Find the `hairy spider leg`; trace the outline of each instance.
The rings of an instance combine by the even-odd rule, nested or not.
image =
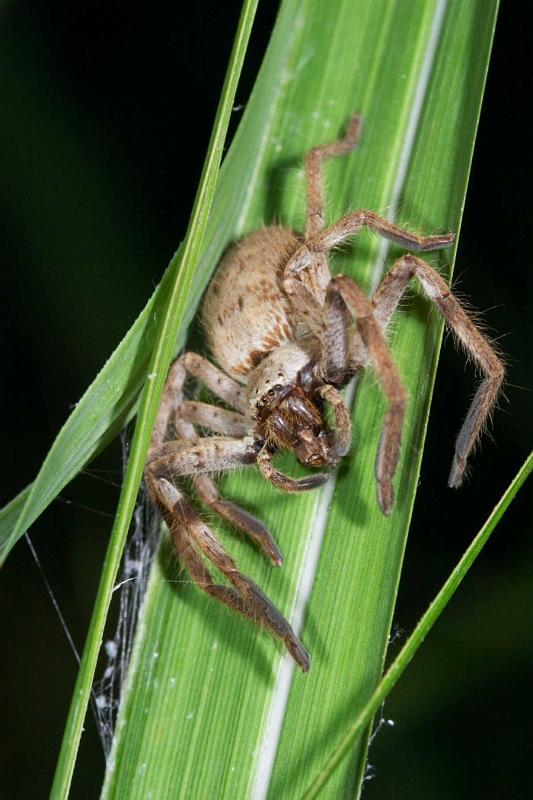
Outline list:
[[[282,640],[290,653],[304,673],[309,669],[310,661],[308,653],[288,622],[280,613],[262,591],[251,579],[239,572],[235,562],[220,545],[209,528],[200,518],[184,496],[173,483],[165,479],[159,479],[154,487],[155,495],[173,539],[176,551],[183,560],[196,584],[206,592],[239,613],[256,622],[264,625],[269,631]],[[215,583],[209,571],[203,562],[198,550],[218,569],[225,575],[234,588]]]
[[[323,162],[325,158],[347,155],[356,148],[359,142],[362,125],[362,116],[358,114],[353,116],[349,122],[343,137],[331,143],[314,148],[307,153],[306,160],[307,204],[307,217],[305,233],[306,240],[311,238],[324,228],[323,166]]]
[[[305,240],[315,237],[324,227],[323,163],[325,159],[349,154],[358,145],[362,126],[362,115],[355,115],[350,119],[343,137],[331,143],[314,148],[307,153],[305,162],[307,202]],[[300,313],[304,315],[313,332],[319,332],[314,323],[317,317],[317,302],[319,307],[323,305],[325,293],[331,277],[325,254],[316,252],[309,264],[305,274],[294,280],[292,275],[285,274],[283,283],[287,294],[299,299]]]
[[[392,508],[393,496],[392,479],[395,473],[399,457],[406,402],[406,393],[379,325],[374,316],[374,311],[371,301],[354,281],[347,276],[338,276],[332,280],[328,294],[328,299],[336,294],[340,296],[356,320],[357,331],[362,341],[368,357],[381,383],[389,403],[382,430],[376,463],[376,478],[378,486],[378,501],[383,514],[389,514]],[[359,360],[360,354],[356,340],[351,358]],[[355,367],[349,363],[347,373],[353,373]]]
[[[261,547],[275,566],[281,566],[283,562],[282,555],[276,542],[270,532],[263,523],[251,514],[233,502],[222,499],[215,484],[207,474],[193,475],[193,483],[200,498],[205,504],[234,527],[242,531],[256,541]],[[174,423],[175,429],[180,438],[192,441],[198,438],[196,430],[190,422],[180,416],[185,405],[184,403],[176,412]],[[215,413],[221,410],[215,406],[211,406]],[[210,428],[207,420],[203,424]],[[214,424],[218,427],[218,417]]]
[[[187,373],[201,381],[210,390],[226,403],[239,411],[246,411],[245,391],[243,387],[203,357],[193,352],[186,352],[175,361],[170,370],[164,388],[152,436],[149,452],[149,460],[164,442],[170,420],[176,408],[183,403],[183,390]]]
[[[455,488],[461,484],[469,456],[495,405],[505,377],[505,368],[494,348],[474,323],[441,276],[425,261],[415,256],[405,255],[396,262],[380,284],[372,300],[376,317],[382,329],[386,329],[402,295],[413,277],[417,278],[430,301],[437,307],[462,347],[485,376],[478,388],[456,441],[454,457],[449,478],[449,486]]]
[[[289,261],[285,270],[284,281],[289,281],[311,266],[317,254],[326,253],[341,244],[348,238],[357,234],[364,227],[368,227],[377,234],[407,249],[424,252],[438,250],[452,245],[455,239],[455,234],[451,233],[425,236],[407,231],[373,212],[365,210],[360,210],[347,215],[340,220],[304,242]]]
[[[327,402],[332,406],[335,417],[335,428],[333,434],[333,448],[337,460],[340,461],[348,452],[350,447],[352,426],[349,411],[340,392],[330,384],[325,384],[318,389],[318,394]]]

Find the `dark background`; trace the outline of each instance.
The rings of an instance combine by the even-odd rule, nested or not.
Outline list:
[[[8,4],[1,12],[0,141],[4,361],[2,501],[7,501],[33,478],[70,410],[142,308],[184,232],[199,175],[241,4],[204,1],[184,14],[161,3],[94,2],[88,5],[63,2]],[[507,2],[500,15],[463,225],[456,274],[461,290],[482,311],[490,331],[497,331],[509,364],[508,401],[496,415],[492,442],[486,438],[468,485],[457,493],[445,489],[451,445],[472,389],[472,375],[449,343],[441,360],[421,481],[395,618],[401,629],[409,632],[516,471],[531,446],[531,335],[532,273],[529,242],[532,214],[529,165],[523,161],[530,149],[529,115],[531,62],[525,4]],[[515,502],[470,575],[385,706],[385,715],[396,723],[380,731],[369,753],[375,777],[365,785],[365,798],[507,798],[528,796],[533,727],[527,708],[533,680],[531,494],[526,488]],[[2,619],[2,798],[40,798],[48,794],[77,667],[26,544],[22,540],[10,556],[0,580]],[[32,529],[32,539],[78,647],[83,645],[121,478],[121,450],[118,442],[67,489]],[[72,796],[97,797],[104,763],[92,719],[88,720]],[[275,4],[266,3],[260,10],[237,102],[245,103],[275,19]]]

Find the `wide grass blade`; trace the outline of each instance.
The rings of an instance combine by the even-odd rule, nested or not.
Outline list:
[[[351,720],[368,701],[380,680],[418,475],[443,324],[421,299],[413,299],[404,309],[393,338],[393,352],[410,393],[403,457],[395,484],[396,504],[389,520],[380,515],[375,498],[374,462],[385,403],[372,378],[361,381],[355,404],[353,454],[322,492],[300,497],[279,497],[252,472],[223,480],[224,492],[262,517],[277,536],[286,557],[283,571],[273,571],[249,544],[230,535],[227,542],[243,571],[252,576],[299,628],[305,616],[302,636],[314,655],[310,674],[294,675],[292,663],[269,637],[213,603],[179,573],[167,545],[163,547],[151,578],[104,788],[104,797],[294,797],[303,792]],[[304,217],[303,155],[308,147],[336,138],[350,115],[359,110],[366,119],[360,150],[328,165],[327,208],[332,220],[349,208],[365,207],[394,215],[399,221],[427,232],[459,229],[495,19],[497,2],[426,0],[395,4],[385,0],[355,0],[351,2],[284,1],[265,60],[220,181],[220,197],[234,181],[246,187],[227,235],[232,238],[273,219],[301,228]],[[371,236],[361,235],[355,248],[335,257],[334,270],[351,274],[368,290],[378,282],[386,260],[397,255]],[[364,743],[332,775],[328,788],[331,797],[355,796],[363,773],[366,750]],[[451,254],[427,259],[451,276]]]
[[[158,407],[172,355],[177,334],[183,318],[191,282],[194,276],[211,207],[232,107],[257,5],[257,0],[246,0],[242,11],[200,182],[184,244],[170,266],[171,278],[167,304],[163,311],[149,365],[149,375],[142,394],[124,481],[99,587],[94,610],[75,688],[51,795],[54,799],[68,796],[97,661],[114,584],[133,512]]]

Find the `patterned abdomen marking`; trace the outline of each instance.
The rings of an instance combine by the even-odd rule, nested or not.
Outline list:
[[[246,384],[249,373],[260,363],[263,358],[281,343],[296,338],[291,321],[292,309],[281,287],[281,279],[287,260],[300,244],[300,239],[289,229],[271,226],[255,232],[230,249],[221,262],[207,292],[202,309],[202,320],[210,350],[215,360],[226,373]]]

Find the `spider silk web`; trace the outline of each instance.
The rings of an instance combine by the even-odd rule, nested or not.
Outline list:
[[[151,503],[145,488],[142,483],[132,521],[132,529],[126,545],[113,593],[111,619],[116,620],[110,624],[112,634],[106,636],[101,650],[99,664],[100,677],[96,678],[92,687],[90,705],[106,761],[110,755],[122,693],[132,652],[137,624],[145,597],[150,570],[160,540],[161,520]],[[26,540],[51,602],[78,665],[80,664],[80,655],[54,592],[31,539],[27,532]],[[124,473],[127,462],[129,443],[127,435],[121,434],[122,454],[122,472]]]
[[[136,629],[146,592],[151,566],[160,540],[161,520],[150,501],[145,487],[142,483],[132,521],[132,530],[126,545],[113,594],[118,596],[117,617],[113,634],[105,638],[100,658],[105,662],[100,678],[95,679],[92,692],[96,724],[107,761],[111,750],[120,702],[134,643]],[[126,468],[129,446],[129,442],[124,433],[121,438],[123,472]]]

